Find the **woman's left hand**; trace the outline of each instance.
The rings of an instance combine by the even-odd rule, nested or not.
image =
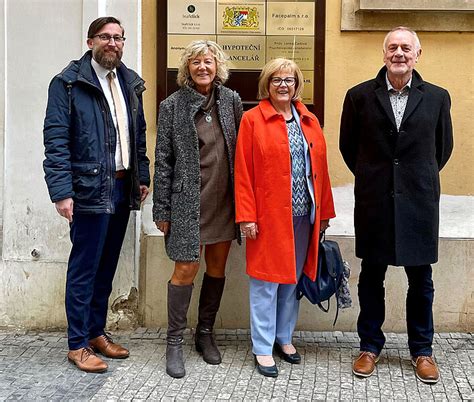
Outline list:
[[[327,220],[321,220],[320,225],[320,232],[324,232],[326,229],[330,227],[329,220],[329,219]]]
[[[257,236],[258,232],[258,227],[256,223],[254,222],[243,222],[241,223],[240,224],[240,229],[243,235],[248,238],[255,240]]]

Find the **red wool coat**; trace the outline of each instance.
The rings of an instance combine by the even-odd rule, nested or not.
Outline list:
[[[257,279],[284,284],[296,284],[296,262],[294,242],[292,212],[291,167],[289,144],[286,123],[282,115],[278,114],[268,100],[262,100],[259,105],[244,113],[240,126],[237,142],[235,166],[235,188],[236,222],[257,222],[259,232],[256,240],[247,239],[246,244],[247,274]],[[300,117],[302,129],[310,150],[311,167],[316,205],[316,214],[304,271],[313,281],[316,277],[320,221],[335,217],[333,200],[328,171],[325,140],[317,118],[299,101],[294,103]]]

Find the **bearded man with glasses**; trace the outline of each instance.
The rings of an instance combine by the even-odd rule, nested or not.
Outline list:
[[[72,61],[63,71],[54,77],[50,84],[44,128],[45,159],[44,164],[45,177],[51,199],[60,215],[69,221],[72,246],[68,264],[65,301],[68,327],[69,360],[82,370],[88,372],[103,372],[109,367],[95,352],[110,358],[125,358],[129,356],[128,350],[112,341],[105,331],[108,302],[117,265],[131,210],[137,210],[148,193],[149,179],[149,161],[146,155],[146,128],[142,104],[142,94],[145,89],[143,80],[121,62],[125,38],[120,21],[113,17],[102,17],[93,21],[89,27],[87,42],[89,49],[79,60]]]

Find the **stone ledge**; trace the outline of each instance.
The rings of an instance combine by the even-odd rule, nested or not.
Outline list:
[[[471,212],[474,210],[474,196],[457,196],[442,194],[440,201],[440,238],[457,240],[466,239],[474,239],[474,217]],[[353,214],[354,208],[354,189],[353,185],[347,185],[332,188],[337,215],[335,219],[331,220],[331,226],[326,233],[331,236],[354,236]],[[156,236],[164,236],[156,227],[152,219],[152,204],[151,197],[148,197],[143,206],[142,216],[142,231],[145,235]]]
[[[399,0],[395,1],[379,0],[358,0],[358,5],[356,2],[356,11],[401,12],[399,11],[416,12],[439,11],[446,12],[474,12],[474,3],[462,0]]]
[[[393,6],[391,10],[361,10],[359,2],[387,3],[386,1],[378,0],[341,0],[341,31],[388,31],[396,26],[408,26],[417,31],[450,32],[474,32],[474,14],[471,10],[461,11],[446,10],[442,11],[423,10],[419,8],[415,10],[402,7],[410,1],[407,0],[401,2],[397,1],[397,6]],[[412,8],[422,3],[412,0]],[[444,0],[433,0],[434,3],[439,3]],[[403,6],[398,6],[399,2]],[[394,1],[388,3],[394,4]],[[473,8],[469,4],[468,7]],[[395,9],[401,7],[401,9]]]
[[[460,331],[471,331],[474,327],[474,301],[471,284],[474,283],[474,270],[472,270],[472,256],[474,252],[474,240],[440,239],[439,262],[432,267],[436,292],[434,311],[436,330],[449,332]],[[142,325],[149,327],[161,327],[166,325],[167,319],[166,307],[167,283],[173,271],[174,264],[166,255],[162,236],[144,235],[142,239],[140,285],[140,312]],[[355,331],[358,313],[357,285],[361,261],[354,256],[354,238],[329,235],[330,239],[338,241],[343,257],[350,263],[352,271],[349,283],[354,307],[340,311],[338,322],[334,328],[332,324],[335,314],[335,299],[331,299],[331,308],[329,314],[325,314],[305,300],[301,304],[297,330],[326,330]],[[226,269],[226,284],[222,304],[216,320],[216,328],[249,328],[248,277],[245,272],[245,246],[240,247],[233,242]],[[390,267],[387,273],[386,298],[386,321],[384,325],[384,331],[402,332],[406,330],[405,313],[405,299],[407,288],[407,280],[403,268]],[[195,327],[197,318],[197,307],[204,268],[202,266],[195,280],[195,284],[188,316],[188,327]]]

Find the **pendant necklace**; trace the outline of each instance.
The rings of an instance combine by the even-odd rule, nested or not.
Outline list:
[[[203,110],[203,114],[204,112],[206,122],[210,123],[212,122],[212,118],[211,113],[212,113],[213,105],[209,110],[208,112],[207,112]]]

